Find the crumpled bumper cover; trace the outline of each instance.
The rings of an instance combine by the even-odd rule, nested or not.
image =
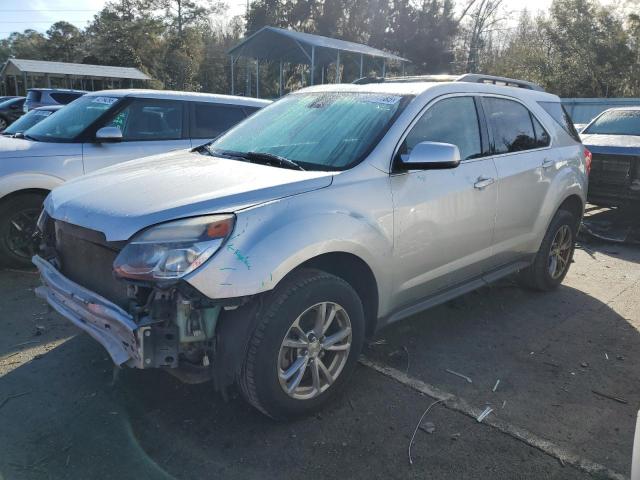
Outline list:
[[[104,298],[70,280],[63,275],[50,263],[41,257],[36,255],[31,259],[39,270],[43,285],[36,289],[36,295],[48,302],[51,307],[78,327],[86,332],[103,346],[107,350],[115,364],[120,365],[126,363],[131,367],[143,368],[138,326],[130,315],[118,306]]]

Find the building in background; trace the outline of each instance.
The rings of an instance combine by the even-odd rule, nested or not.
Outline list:
[[[0,70],[0,95],[26,95],[27,89],[36,87],[57,88],[73,88],[91,91],[112,88],[124,88],[145,87],[151,78],[136,68],[46,61],[9,58]]]

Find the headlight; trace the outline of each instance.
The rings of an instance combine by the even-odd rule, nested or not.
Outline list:
[[[235,220],[234,215],[212,215],[169,222],[152,227],[135,236],[123,249],[114,262],[114,270],[118,276],[143,280],[170,280],[180,278],[199,267],[216,252],[232,232]]]

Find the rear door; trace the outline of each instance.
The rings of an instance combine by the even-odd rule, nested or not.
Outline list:
[[[115,143],[106,143],[88,142],[83,144],[83,158],[86,173],[118,163],[134,159],[179,149],[192,147],[185,128],[187,124],[187,111],[185,102],[169,100],[135,98],[122,109],[116,112],[98,127],[111,126],[119,127],[123,134],[122,142]]]
[[[492,158],[487,157],[488,145],[474,96],[458,95],[439,98],[419,117],[400,145],[399,155],[407,155],[416,144],[426,140],[457,145],[461,153],[462,163],[455,169],[400,172],[391,175],[391,183],[394,205],[394,278],[397,295],[396,306],[412,303],[443,289],[473,277],[479,277],[490,258],[497,196],[496,182],[497,174]]]
[[[493,156],[498,175],[498,197],[494,241],[494,254],[493,267],[498,267],[524,258],[531,250],[536,240],[535,226],[551,183],[556,173],[556,164],[559,160],[550,145],[551,137],[540,121],[523,103],[511,98],[492,96],[482,96],[482,103],[492,141]]]
[[[248,113],[242,106],[227,104],[198,102],[191,105],[191,114],[190,135],[193,146],[200,145],[217,137],[247,117]]]

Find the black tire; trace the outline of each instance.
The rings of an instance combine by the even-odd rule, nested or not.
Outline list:
[[[539,250],[532,264],[527,268],[520,272],[520,280],[523,285],[529,288],[540,291],[550,291],[556,289],[563,281],[568,271],[573,258],[578,227],[578,221],[572,213],[566,210],[560,209],[555,215],[546,233]],[[557,234],[564,228],[571,234],[569,249],[566,262],[560,272],[556,271],[556,275],[552,275],[551,270],[552,270],[550,257],[551,249]]]
[[[6,118],[4,116],[0,115],[0,132],[1,132],[9,126],[11,122]]]
[[[262,412],[274,419],[280,420],[309,414],[317,410],[344,388],[355,366],[364,342],[365,322],[362,304],[354,289],[343,279],[318,270],[300,270],[284,280],[269,296],[259,314],[257,325],[251,336],[248,351],[240,374],[239,383],[242,394],[249,403]],[[278,375],[281,345],[293,324],[302,313],[321,302],[334,302],[341,306],[347,314],[351,325],[351,348],[345,356],[347,361],[335,380],[326,389],[313,398],[305,399],[294,398],[285,392]]]
[[[31,260],[33,243],[28,240],[35,231],[37,219],[42,207],[44,195],[36,193],[25,193],[11,197],[0,204],[0,266],[23,269],[30,269],[34,268]],[[17,238],[16,224],[25,229],[24,234]]]

